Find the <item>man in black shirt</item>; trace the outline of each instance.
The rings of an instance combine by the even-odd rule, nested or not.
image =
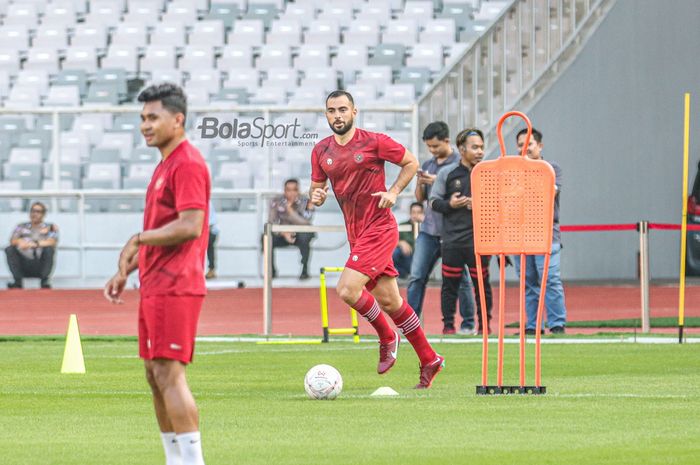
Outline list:
[[[472,168],[484,157],[483,133],[478,129],[465,129],[457,135],[456,144],[460,153],[459,161],[442,169],[438,174],[430,195],[430,204],[434,210],[443,214],[442,255],[442,277],[441,304],[445,329],[453,328],[457,296],[461,274],[466,264],[469,268],[470,274],[475,290],[480,333],[485,329],[482,319],[480,295],[474,250],[471,187],[470,177]],[[482,264],[488,320],[491,320],[492,296],[488,272],[489,256],[482,256]]]

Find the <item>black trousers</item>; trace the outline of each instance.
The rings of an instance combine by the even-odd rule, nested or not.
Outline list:
[[[442,275],[441,306],[443,317],[443,322],[446,327],[454,327],[454,322],[459,285],[461,280],[461,273],[467,265],[475,292],[475,298],[479,327],[479,331],[485,327],[482,318],[480,292],[478,281],[478,273],[476,265],[476,258],[473,247],[464,246],[454,247],[442,246]],[[489,281],[489,267],[490,256],[482,256],[481,260],[488,322],[490,322],[492,314],[492,291]]]
[[[280,235],[273,235],[272,259],[273,267],[273,274],[276,274],[274,252],[275,248],[295,246],[299,249],[301,256],[302,272],[308,272],[308,263],[310,255],[310,242],[315,237],[315,233],[296,233],[294,243],[290,244],[285,238]]]
[[[209,231],[209,237],[207,251],[208,268],[216,270],[216,257],[215,244],[219,234],[214,234]]]
[[[8,266],[16,284],[22,284],[23,277],[31,277],[40,278],[42,282],[47,281],[52,271],[54,263],[55,247],[47,247],[43,248],[41,255],[34,259],[30,259],[21,254],[19,250],[14,246],[10,246],[5,249]]]

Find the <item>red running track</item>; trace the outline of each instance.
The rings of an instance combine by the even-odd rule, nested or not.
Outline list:
[[[66,332],[69,313],[78,314],[80,328],[82,335],[136,335],[137,324],[138,291],[126,291],[123,305],[112,305],[103,298],[101,290],[12,290],[0,292],[0,335],[60,335]],[[198,334],[205,335],[262,334],[262,289],[232,289],[211,291],[205,301]],[[640,317],[640,293],[637,287],[566,286],[566,301],[569,321],[602,320]],[[273,290],[273,334],[320,335],[321,329],[318,290],[310,288],[287,289],[281,288]],[[651,317],[677,316],[678,288],[670,286],[652,286],[650,293]],[[441,334],[440,288],[428,288],[424,310],[426,331],[430,334]],[[349,326],[349,314],[331,290],[329,296],[331,327]],[[700,286],[688,286],[686,290],[686,316],[700,316]],[[506,293],[506,323],[517,321],[518,303],[517,288],[509,287]],[[591,333],[599,330],[569,328],[568,333]],[[494,287],[494,323],[497,323],[497,289]],[[361,333],[372,333],[371,327],[362,320]],[[686,333],[699,334],[700,329],[690,327]]]

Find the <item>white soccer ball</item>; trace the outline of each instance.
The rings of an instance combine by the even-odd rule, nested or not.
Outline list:
[[[310,399],[325,400],[333,400],[341,393],[343,385],[343,381],[339,372],[332,366],[324,364],[313,366],[307,373],[304,382],[306,392]]]

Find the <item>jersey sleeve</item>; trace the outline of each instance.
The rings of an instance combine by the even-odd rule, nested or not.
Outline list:
[[[177,212],[188,210],[207,210],[208,193],[208,172],[205,165],[194,163],[186,163],[178,167],[173,174],[173,179],[175,203],[175,208]]]
[[[320,163],[320,157],[318,151],[316,147],[312,150],[311,161],[311,166],[312,170],[311,177],[312,181],[322,183],[326,181],[327,177],[326,173],[322,169]]]
[[[377,152],[379,158],[395,164],[399,164],[403,158],[406,151],[405,147],[388,136],[384,134],[377,134]]]

